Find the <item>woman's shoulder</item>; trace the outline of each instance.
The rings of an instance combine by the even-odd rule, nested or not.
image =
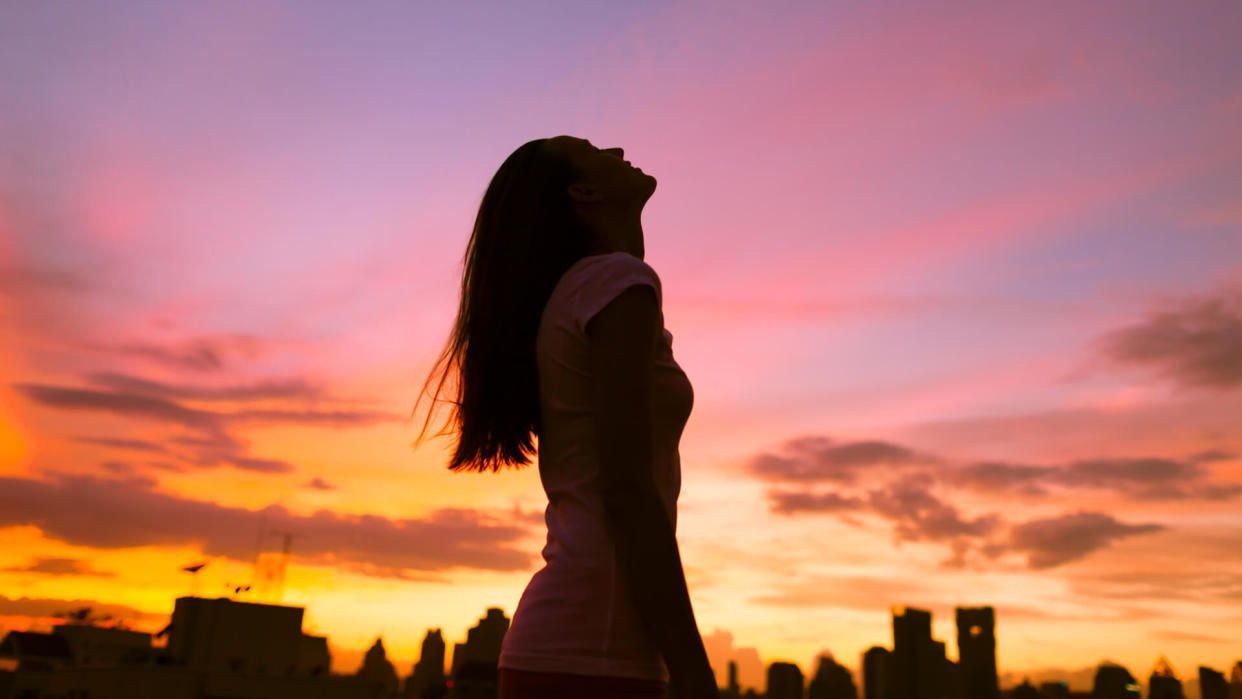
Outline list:
[[[592,281],[605,283],[615,279],[630,276],[654,280],[658,285],[659,276],[655,269],[644,260],[628,252],[622,251],[587,256],[572,265],[566,276],[573,275],[577,285],[591,285]]]
[[[570,314],[574,317],[579,327],[583,327],[590,318],[626,288],[635,285],[650,285],[655,291],[658,304],[662,306],[662,285],[657,273],[647,262],[627,252],[615,251],[610,253],[588,256],[581,259],[573,265],[562,280]]]

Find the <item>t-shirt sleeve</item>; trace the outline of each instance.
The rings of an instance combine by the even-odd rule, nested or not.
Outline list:
[[[627,288],[638,285],[651,286],[655,291],[658,306],[662,309],[662,291],[660,279],[653,268],[644,261],[628,253],[618,252],[599,259],[598,263],[583,269],[583,276],[572,299],[570,306],[575,328],[584,334],[589,321]]]

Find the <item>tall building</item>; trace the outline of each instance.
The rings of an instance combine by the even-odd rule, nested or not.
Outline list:
[[[1148,690],[1148,699],[1185,699],[1182,683],[1177,677],[1175,672],[1166,657],[1161,656],[1157,661],[1149,677]]]
[[[890,660],[890,652],[886,648],[879,646],[873,646],[864,652],[862,659],[862,678],[864,699],[888,699],[892,691],[885,685],[885,678],[889,675],[888,664]]]
[[[931,695],[942,699],[962,699],[961,683],[958,670],[958,664],[947,658],[946,642],[933,640],[932,645],[931,661],[938,670],[937,674],[938,682],[934,690],[937,694]]]
[[[804,680],[802,672],[795,663],[778,661],[770,664],[768,668],[766,699],[803,699],[804,687]]]
[[[244,602],[226,598],[180,597],[176,600],[168,634],[167,653],[174,663],[187,665],[191,670],[218,673],[237,673],[284,676],[295,672],[301,664],[303,607],[297,607]]]
[[[444,670],[445,646],[441,629],[437,628],[427,631],[422,643],[419,660],[414,666],[411,676],[406,680],[403,692],[405,699],[435,699],[447,693],[447,688]]]
[[[455,699],[494,698],[497,692],[498,664],[502,641],[511,623],[500,607],[487,608],[486,614],[475,626],[468,630],[466,642],[455,644],[452,662],[449,696]]]
[[[318,699],[392,699],[384,684],[356,676],[332,675],[326,638],[301,633],[304,608],[188,596],[176,600],[171,622],[154,637],[168,637],[165,648],[149,645],[150,635],[86,625],[57,626],[55,634],[10,633],[0,644],[0,654],[16,657],[19,666],[3,696],[93,697],[97,699],[198,699],[202,697],[314,697]]]
[[[996,654],[995,615],[992,606],[955,608],[958,652],[958,675],[960,679],[962,699],[999,699],[1000,693]]]
[[[1201,699],[1229,699],[1229,687],[1223,673],[1207,666],[1199,666],[1198,671]]]
[[[818,659],[819,663],[814,677],[810,683],[808,690],[808,699],[857,699],[857,691],[850,671],[829,655],[821,655]]]
[[[397,691],[399,682],[395,668],[386,656],[386,651],[383,645],[381,636],[377,638],[373,645],[366,653],[364,661],[357,674],[361,677],[380,683],[389,694]]]
[[[1132,674],[1125,667],[1112,663],[1105,662],[1099,666],[1095,675],[1090,699],[1140,699],[1140,688]]]
[[[888,664],[888,672],[885,678],[885,699],[943,699],[951,695],[950,681],[953,671],[945,655],[943,642],[934,641],[931,636],[931,613],[925,610],[895,606],[892,617],[893,647]]]
[[[741,692],[738,680],[738,663],[734,660],[728,661],[728,679],[727,686],[721,692],[722,699],[741,699]]]

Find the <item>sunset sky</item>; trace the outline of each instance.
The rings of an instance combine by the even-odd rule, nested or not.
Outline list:
[[[643,214],[647,261],[663,279],[665,323],[696,397],[683,440],[678,536],[695,611],[718,672],[737,657],[745,685],[762,686],[760,661],[795,660],[809,674],[823,651],[855,670],[866,647],[891,644],[890,606],[926,607],[955,659],[954,605],[996,606],[1000,671],[1078,670],[1111,658],[1145,678],[1162,653],[1185,678],[1201,663],[1225,671],[1242,653],[1242,103],[1242,4],[1235,2],[559,2],[326,3],[4,2],[0,18],[0,629],[50,629],[55,611],[86,604],[157,632],[192,581],[179,568],[206,560],[197,592],[214,597],[249,580],[257,545],[269,551],[293,534],[284,603],[306,606],[306,631],[329,636],[337,671],[352,671],[379,634],[404,677],[428,627],[457,643],[490,605],[512,613],[544,545],[544,496],[535,467],[493,475],[447,472],[449,437],[412,447],[426,413],[409,414],[455,319],[463,251],[485,186],[501,162],[524,141],[566,133],[616,147],[659,183]]]

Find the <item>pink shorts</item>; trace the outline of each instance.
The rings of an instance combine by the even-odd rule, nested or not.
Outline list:
[[[578,675],[566,673],[528,671],[501,667],[499,671],[499,699],[580,699],[587,696],[596,699],[667,699],[667,684],[658,680],[623,677]]]

